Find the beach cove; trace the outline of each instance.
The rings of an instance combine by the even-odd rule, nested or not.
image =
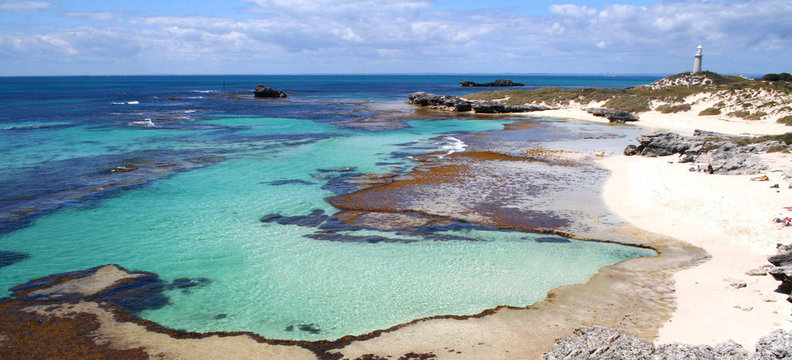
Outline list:
[[[335,121],[349,124],[345,109],[367,112],[380,123],[409,124],[402,139],[385,152],[376,132],[367,137],[339,136],[340,147],[358,149],[347,157],[323,159],[321,166],[312,166],[299,178],[256,176],[255,181],[278,187],[302,185],[285,198],[294,199],[307,188],[335,178],[334,189],[317,189],[314,198],[329,196],[329,205],[314,202],[293,207],[294,202],[253,211],[259,214],[240,221],[266,228],[278,225],[289,228],[293,237],[330,241],[327,246],[358,242],[378,244],[395,249],[427,236],[434,236],[427,253],[452,253],[455,241],[477,247],[475,239],[502,238],[507,244],[584,245],[564,236],[651,247],[661,255],[639,251],[597,271],[605,262],[570,286],[551,285],[536,299],[524,297],[521,304],[478,305],[454,315],[440,311],[387,324],[341,338],[309,342],[314,329],[320,334],[324,329],[309,319],[279,324],[281,335],[245,335],[232,325],[226,334],[210,328],[207,335],[169,330],[186,325],[157,325],[131,316],[108,315],[121,310],[84,303],[25,310],[52,319],[76,312],[102,319],[95,333],[113,349],[143,348],[177,358],[191,351],[186,339],[218,342],[200,352],[210,358],[232,346],[236,356],[263,354],[293,358],[315,356],[353,358],[431,354],[437,358],[537,358],[557,339],[584,325],[603,325],[651,339],[660,334],[659,341],[688,340],[666,323],[694,317],[678,315],[685,309],[685,281],[678,270],[706,261],[708,253],[718,260],[717,246],[667,231],[678,223],[665,220],[663,212],[698,211],[672,203],[660,206],[643,191],[648,170],[664,169],[653,159],[630,159],[630,166],[623,166],[620,157],[604,157],[618,152],[639,132],[633,127],[613,128],[574,120],[560,122],[564,132],[559,136],[558,120],[479,119],[434,120],[448,115],[420,112],[392,104],[380,113],[381,103],[358,106],[347,100],[341,102]],[[267,139],[256,133],[258,118],[243,117],[175,123],[175,132],[186,126],[219,131],[224,156],[243,159],[239,147],[267,149],[262,142],[292,142],[295,147],[329,142],[321,132],[305,135],[298,122],[272,119],[280,129],[298,128],[304,135],[272,137],[272,129],[267,129]],[[772,281],[754,282],[746,290],[760,291],[738,306],[751,306],[760,300],[769,306],[754,305],[750,319],[733,317],[733,323],[751,321],[758,312],[763,316],[740,337],[728,333],[729,326],[721,326],[723,333],[699,341],[706,343],[735,338],[746,346],[772,328],[772,313],[789,314],[788,304],[773,291]],[[247,165],[243,162],[209,157],[219,155],[190,152],[186,161],[209,171],[157,174],[170,180],[145,185],[145,190],[170,191],[174,180],[183,186],[214,182],[209,174],[221,175]],[[116,211],[103,204],[85,211],[103,211],[110,220],[144,203],[126,204],[121,193],[101,202],[121,204]],[[327,263],[281,263],[278,268],[317,266],[310,272],[321,272],[348,260],[330,258]],[[172,168],[185,155],[169,153],[167,158],[155,161],[151,169]],[[98,259],[70,268],[28,275],[28,279],[54,273],[102,265]],[[242,193],[223,210],[237,216],[236,203],[262,194]],[[155,271],[165,259],[153,259],[135,266],[134,270]],[[662,193],[671,180],[655,174],[649,177],[659,182],[648,193]],[[752,252],[752,261],[760,265],[771,239]],[[486,264],[457,262],[451,273],[472,268],[480,269]],[[526,248],[499,247],[508,257],[489,259],[499,263]],[[192,294],[177,287],[170,294],[172,302],[182,296],[188,304]],[[135,217],[130,222],[151,227],[162,220]],[[188,273],[194,283],[213,278],[213,273]],[[296,331],[310,338],[303,340],[275,340]],[[299,164],[309,163],[321,149],[309,149]],[[361,161],[361,144],[368,150],[377,161]],[[230,314],[210,310],[206,316],[226,320]],[[224,264],[238,255],[219,254],[214,260]],[[479,291],[484,284],[468,283],[467,295]],[[147,179],[126,179],[132,188],[146,183]],[[223,185],[236,189],[247,188],[249,181]],[[8,236],[37,230],[33,227],[12,230]],[[513,230],[547,232],[531,237]],[[423,295],[404,289],[397,291],[413,298]],[[41,220],[67,217],[56,211]],[[162,324],[175,317],[148,317]],[[331,132],[344,132],[344,127],[327,125]],[[22,248],[0,248],[10,252],[29,253]],[[288,157],[280,167],[294,166],[295,161]],[[221,204],[223,199],[208,197],[205,202]],[[390,261],[415,254],[394,254]],[[412,259],[424,264],[437,258]],[[562,253],[562,257],[578,259],[578,255]],[[695,179],[705,187],[710,186],[706,179]],[[428,233],[414,228],[436,227]],[[377,253],[366,253],[362,257],[370,260]],[[147,169],[138,163],[121,165]],[[366,124],[368,117],[362,117],[354,122]],[[653,214],[643,221],[637,214]],[[438,278],[438,284],[449,283],[449,279]],[[9,281],[8,287],[27,280]],[[261,167],[257,173],[274,173]],[[632,256],[649,256],[621,262]],[[649,204],[649,208],[637,207],[636,203]],[[410,155],[412,164],[401,160]],[[350,274],[332,274],[336,279]],[[692,218],[694,225],[705,220]],[[200,193],[200,186],[188,192]],[[176,206],[168,201],[161,207]],[[732,311],[749,312],[730,306]],[[543,293],[551,289],[547,301]]]

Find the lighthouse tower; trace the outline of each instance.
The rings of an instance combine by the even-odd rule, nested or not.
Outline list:
[[[701,72],[702,60],[702,46],[698,45],[694,63],[693,74],[699,73]]]

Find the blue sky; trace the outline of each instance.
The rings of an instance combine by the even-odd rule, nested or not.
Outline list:
[[[792,70],[792,0],[657,1],[633,0],[562,1],[384,0],[238,0],[216,1],[186,0],[138,0],[0,1],[0,76],[24,75],[201,74],[416,73],[521,73],[658,74],[690,71],[697,44],[704,46],[704,68],[715,72],[757,74]]]

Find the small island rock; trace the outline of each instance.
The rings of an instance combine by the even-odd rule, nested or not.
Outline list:
[[[287,94],[283,92],[266,86],[262,84],[258,84],[254,92],[254,96],[258,98],[280,98],[287,97]]]
[[[498,79],[493,82],[485,83],[477,83],[470,80],[464,80],[460,82],[460,86],[465,87],[506,87],[525,86],[525,83],[515,83],[510,80],[506,79]]]

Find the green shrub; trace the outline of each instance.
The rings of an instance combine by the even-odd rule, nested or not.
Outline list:
[[[761,79],[761,80],[770,81],[792,81],[792,77],[789,73],[783,72],[782,73],[776,74],[772,73],[764,75]]]
[[[699,116],[706,116],[717,115],[721,114],[721,112],[720,108],[715,107],[711,107],[704,110],[699,113]]]
[[[734,117],[741,118],[747,120],[760,120],[761,118],[762,117],[767,115],[767,113],[763,112],[751,113],[750,111],[746,110],[739,110],[737,111],[731,112],[727,114],[726,115],[730,117]]]
[[[788,126],[792,126],[792,115],[790,115],[783,117],[780,118],[775,122],[780,123]]]
[[[744,117],[744,119],[749,120],[762,120],[760,119],[768,114],[764,112],[757,112],[755,113],[751,113],[747,116]]]
[[[767,152],[770,153],[778,152],[782,152],[789,153],[788,146],[784,145],[773,145],[769,147],[768,146]]]
[[[692,109],[690,104],[686,104],[672,105],[666,104],[664,105],[657,106],[655,110],[662,113],[666,114],[671,113],[676,113],[684,111],[688,111]]]
[[[643,96],[628,95],[626,96],[620,96],[609,99],[604,105],[604,107],[633,113],[637,113],[650,111],[650,99]]]

